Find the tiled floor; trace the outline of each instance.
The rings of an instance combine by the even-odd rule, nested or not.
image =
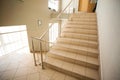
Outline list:
[[[32,54],[28,52],[27,48],[24,48],[24,49],[17,51],[8,55],[7,55],[0,57],[0,80],[77,80],[77,79],[64,74],[51,69],[45,68],[47,69],[43,70],[42,71],[41,66],[34,66],[33,58]]]

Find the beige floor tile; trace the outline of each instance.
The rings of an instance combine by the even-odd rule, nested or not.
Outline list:
[[[55,65],[61,67],[63,65],[63,61],[59,60],[56,59],[54,62]]]
[[[65,74],[59,72],[55,72],[51,79],[52,80],[64,80],[65,78]]]
[[[68,76],[67,76],[66,75],[65,80],[81,80],[74,77]]]
[[[98,79],[98,72],[95,70],[94,70],[87,68],[86,71],[86,75],[90,77]]]
[[[6,72],[2,73],[1,78],[2,80],[13,79],[15,74],[16,70],[7,70],[9,71],[4,71]]]
[[[24,67],[20,68],[19,67],[15,74],[15,77],[24,76],[28,74],[29,73],[28,68]]]
[[[6,64],[1,64],[0,67],[0,72],[2,72],[6,70],[9,64],[10,63],[4,63]]]
[[[6,70],[17,69],[20,64],[17,62],[15,63],[10,63],[6,69]]]
[[[27,80],[27,76],[22,76],[20,77],[15,78],[12,80]]]
[[[31,68],[28,68],[28,74],[31,74],[40,72],[37,68],[33,67],[29,67]]]
[[[50,80],[50,77],[47,76],[43,74],[40,74],[40,80]]]
[[[86,61],[86,56],[78,54],[77,53],[76,59],[82,61]]]
[[[41,76],[45,75],[45,76],[50,78],[51,77],[52,77],[55,72],[55,71],[51,69],[47,69],[47,68],[43,70],[41,68],[40,73],[40,75],[43,75]]]
[[[87,57],[87,62],[92,62],[90,63],[98,64],[98,60],[94,58],[90,57]]]
[[[74,64],[72,64],[68,62],[63,62],[62,68],[64,68],[64,69],[72,71]]]
[[[74,65],[73,70],[73,72],[78,73],[82,75],[85,75],[85,68],[78,65]]]
[[[36,73],[28,75],[27,80],[39,80],[40,78],[40,74],[39,73]]]
[[[71,58],[75,58],[77,54],[73,53],[75,54],[70,53],[66,53],[66,56]]]

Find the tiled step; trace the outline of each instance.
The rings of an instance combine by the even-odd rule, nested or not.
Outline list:
[[[97,16],[85,16],[81,15],[83,16],[80,15],[78,16],[72,16],[68,19],[76,18],[85,19],[89,19],[89,20],[93,19],[97,20],[96,17]]]
[[[70,16],[72,17],[95,17],[96,19],[96,13],[75,13]]]
[[[84,12],[76,12],[78,13],[74,13],[71,15],[76,15],[77,16],[81,15],[90,16],[96,16],[96,13],[92,13]]]
[[[92,25],[97,26],[97,23],[96,22],[84,21],[70,21],[70,20],[66,23],[68,24],[75,25],[73,24],[80,25],[82,24],[83,25]]]
[[[93,18],[83,18],[75,17],[71,17],[73,18],[69,18],[69,20],[76,21],[83,21],[87,22],[85,21],[89,22],[87,21],[92,22],[97,22],[97,19],[95,18],[91,19]]]
[[[69,44],[75,45],[88,47],[97,49],[98,47],[98,45],[96,41],[82,40],[70,38],[61,38],[63,37],[57,39],[57,41],[58,43]]]
[[[69,28],[65,27],[64,28],[62,31],[62,32],[75,33],[86,34],[97,35],[97,30],[93,30],[83,29]]]
[[[74,24],[70,25],[71,24],[66,24],[65,27],[72,28],[83,29],[96,30],[97,30],[97,26],[93,25],[95,26],[87,25],[78,25]]]
[[[98,56],[98,50],[96,49],[86,47],[73,45],[67,44],[55,43],[57,44],[52,47],[53,49],[57,49],[70,52],[77,53],[84,55],[93,57],[97,58]]]
[[[99,80],[98,73],[98,71],[96,70],[91,69],[87,67],[82,66],[75,64],[67,62],[57,59],[51,57],[47,57],[44,63],[46,66],[56,70],[60,71],[64,73],[78,78],[84,80]]]
[[[65,61],[78,64],[84,66],[88,66],[86,67],[92,68],[98,70],[99,66],[99,64],[98,59],[93,57],[82,55],[75,53],[68,52],[60,50],[55,49],[51,49],[49,53],[48,51],[48,55],[51,57],[52,57],[63,60],[64,61]]]
[[[61,35],[61,37],[72,38],[83,40],[96,41],[97,41],[97,37],[98,39],[97,35],[84,34],[73,33],[67,32],[63,32]]]

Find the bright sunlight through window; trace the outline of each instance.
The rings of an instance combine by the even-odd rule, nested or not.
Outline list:
[[[48,5],[49,9],[56,11],[58,11],[59,4],[59,0],[48,0]]]
[[[0,27],[0,56],[7,54],[20,49],[26,47],[24,46],[28,46],[28,42],[27,35],[26,26],[24,25],[20,25],[18,26],[4,26]]]

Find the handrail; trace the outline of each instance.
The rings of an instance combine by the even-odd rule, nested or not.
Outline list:
[[[60,18],[59,17],[69,6],[72,2],[72,0],[71,0],[67,6],[58,14],[56,18]],[[40,39],[42,39],[48,31],[52,26],[54,24],[53,22],[41,36]]]
[[[39,38],[35,37],[31,37],[31,38],[42,41],[43,42],[54,44],[53,42],[49,42],[49,41],[42,40]]]
[[[42,33],[41,37],[37,38],[38,37],[31,37],[32,39],[32,43],[33,55],[35,66],[37,66],[35,54],[34,47],[33,39],[40,40],[40,47],[41,59],[41,63],[42,69],[44,69],[43,60],[42,46],[42,42],[54,44],[55,43],[43,40],[42,39],[52,26],[54,23],[53,21],[52,24],[47,28],[45,32]],[[59,18],[63,12],[67,9],[72,2],[72,0],[71,0],[67,6],[58,14],[56,18]],[[54,20],[53,18],[52,20]]]

